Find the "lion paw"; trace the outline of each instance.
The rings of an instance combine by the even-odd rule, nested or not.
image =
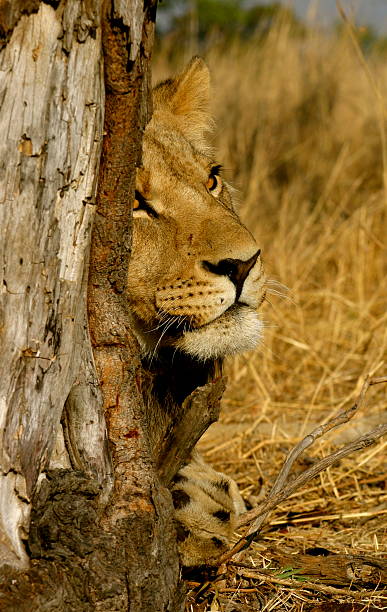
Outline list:
[[[182,565],[190,567],[211,563],[230,547],[237,520],[238,515],[245,511],[245,505],[235,482],[224,474],[216,471],[206,463],[198,453],[194,452],[190,463],[183,467],[176,476],[171,487],[175,513],[175,520],[179,553]]]

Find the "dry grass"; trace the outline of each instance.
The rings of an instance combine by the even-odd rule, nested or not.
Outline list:
[[[267,323],[264,347],[255,353],[238,357],[228,364],[229,383],[220,422],[209,429],[200,446],[213,465],[236,479],[245,498],[253,503],[270,487],[288,451],[307,431],[353,401],[367,372],[379,376],[387,374],[387,162],[386,137],[387,63],[378,57],[361,58],[348,33],[338,38],[311,30],[303,40],[293,38],[286,23],[279,23],[263,43],[233,44],[227,51],[212,49],[206,58],[212,70],[215,94],[214,107],[218,125],[215,141],[220,158],[240,193],[240,213],[262,247],[270,283],[268,301],[262,315]],[[327,471],[275,511],[245,559],[260,568],[268,567],[271,548],[300,552],[318,546],[334,551],[385,557],[387,550],[386,440]],[[354,601],[353,596],[255,580],[242,578],[229,568],[227,583],[215,598],[191,605],[190,610],[346,610],[344,603]],[[315,443],[298,469],[386,420],[386,385],[371,389],[365,410],[353,422]],[[360,594],[354,610],[380,609],[387,604],[386,592]],[[158,74],[171,72],[160,52]],[[287,292],[277,281],[290,288]]]

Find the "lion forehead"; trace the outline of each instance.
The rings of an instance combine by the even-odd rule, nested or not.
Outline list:
[[[170,190],[178,189],[186,192],[190,190],[196,195],[197,199],[203,199],[203,195],[198,187],[204,185],[214,162],[212,156],[196,150],[180,133],[171,129],[166,129],[164,125],[158,130],[158,124],[154,123],[150,128],[145,130],[143,145],[143,168],[139,171],[140,181],[144,175],[155,196],[163,196]]]

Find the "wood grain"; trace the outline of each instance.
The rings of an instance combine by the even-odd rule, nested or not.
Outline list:
[[[44,3],[33,14],[21,16],[18,4],[8,9],[9,23],[16,23],[9,41],[0,54],[1,86],[0,103],[0,232],[0,287],[0,416],[2,438],[0,462],[2,469],[0,496],[8,500],[6,508],[2,507],[0,521],[1,540],[0,561],[7,560],[15,565],[26,566],[27,560],[20,537],[27,528],[30,502],[39,475],[47,466],[54,444],[64,404],[80,370],[79,344],[84,342],[85,293],[83,281],[90,240],[91,222],[95,207],[95,186],[101,146],[104,98],[101,59],[100,15],[98,5],[68,2],[59,11]]]

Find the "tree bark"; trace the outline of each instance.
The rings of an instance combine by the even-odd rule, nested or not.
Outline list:
[[[80,348],[84,346],[86,261],[89,247],[103,124],[103,85],[101,55],[100,15],[98,7],[69,0],[55,9],[47,4],[29,3],[33,13],[21,16],[20,6],[2,2],[0,16],[8,15],[6,30],[9,40],[1,52],[0,142],[1,152],[0,223],[1,290],[0,327],[1,359],[0,363],[1,465],[1,499],[6,501],[2,504],[0,521],[1,541],[0,561],[16,567],[27,567],[28,560],[22,541],[26,536],[32,497],[39,477],[47,468],[54,446],[65,401],[78,377],[82,361]],[[105,433],[100,423],[95,423],[96,435],[103,440]]]
[[[7,2],[0,1],[1,124],[0,225],[1,236],[0,373],[1,474],[0,479],[0,563],[1,567],[0,608],[4,610],[181,610],[183,605],[170,494],[159,482],[146,434],[145,404],[136,381],[141,371],[136,344],[131,336],[124,301],[125,278],[130,248],[130,214],[135,166],[140,160],[141,134],[149,113],[149,68],[156,0],[114,0],[103,8],[98,0]],[[86,292],[92,221],[96,215],[90,259],[89,310],[93,355],[87,323]],[[104,99],[103,56],[105,60],[106,116],[103,128]],[[99,169],[103,130],[105,134],[100,174]]]
[[[170,494],[161,484],[155,469],[146,429],[147,419],[146,408],[138,383],[142,367],[138,357],[137,344],[131,334],[126,294],[127,290],[127,273],[130,251],[130,230],[131,212],[134,190],[135,166],[141,162],[141,133],[150,117],[150,94],[149,61],[152,45],[155,2],[147,2],[143,31],[135,33],[141,46],[141,53],[136,53],[131,42],[131,13],[119,11],[115,5],[113,13],[104,18],[103,31],[106,93],[105,126],[96,213],[91,250],[88,301],[90,330],[98,374],[103,391],[103,405],[107,426],[114,470],[113,490],[102,521],[103,528],[113,534],[124,552],[130,569],[125,576],[131,610],[174,610],[181,607],[174,599],[179,589],[179,568],[175,533],[173,525],[173,508]]]

